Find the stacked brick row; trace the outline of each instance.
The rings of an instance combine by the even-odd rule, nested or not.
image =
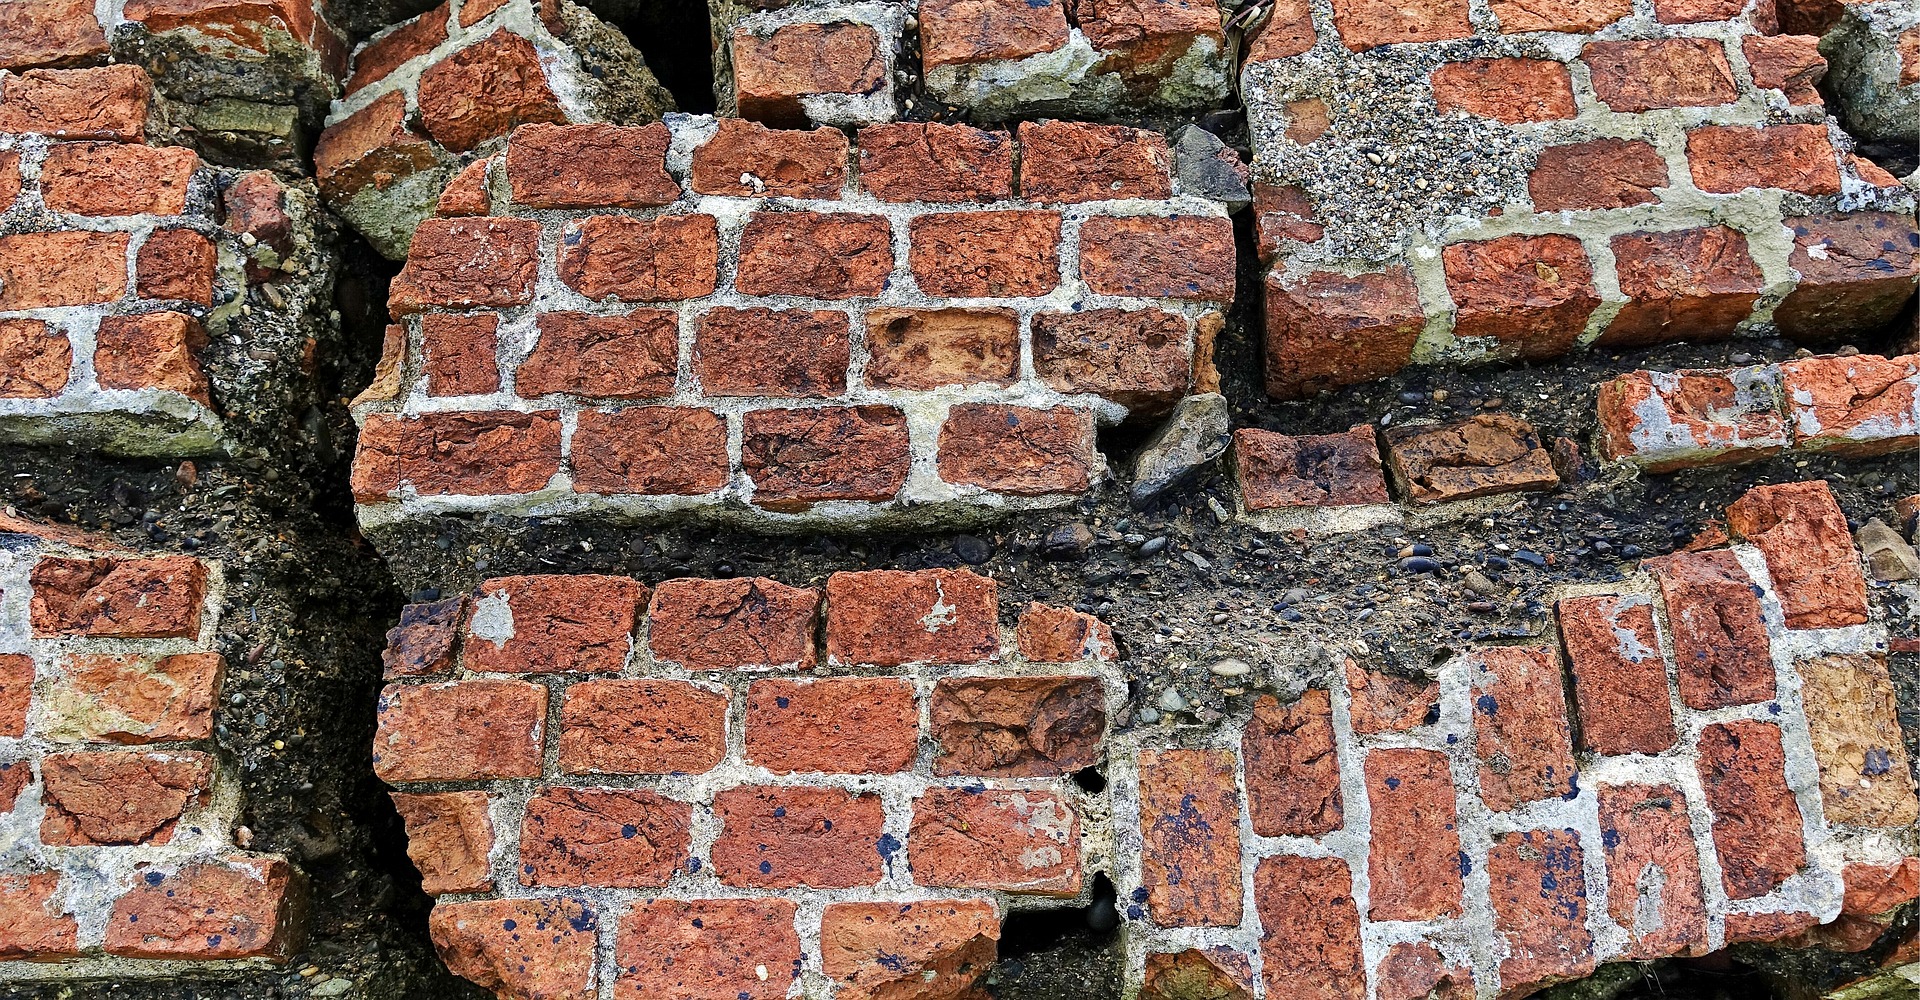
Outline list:
[[[1599,963],[1703,954],[1740,941],[1816,943],[1846,951],[1869,947],[1920,887],[1915,794],[1886,667],[1887,630],[1871,618],[1858,553],[1825,483],[1758,487],[1727,511],[1739,545],[1648,560],[1649,574],[1612,589],[1569,595],[1557,604],[1560,644],[1473,648],[1427,679],[1378,674],[1353,665],[1291,704],[1264,697],[1244,729],[1189,748],[1140,750],[1134,775],[1117,776],[1116,824],[1138,817],[1138,841],[1121,834],[1115,852],[1129,931],[1130,975],[1154,996],[1183,996],[1172,983],[1217,983],[1211,996],[1365,998],[1516,996],[1592,973]],[[1573,681],[1563,694],[1562,656]]]
[[[1016,136],[959,125],[900,123],[866,127],[853,148],[838,130],[778,131],[745,121],[681,118],[644,127],[524,125],[450,210],[473,215],[426,221],[392,289],[388,363],[356,412],[363,423],[353,485],[365,525],[455,510],[642,515],[691,510],[771,525],[966,514],[1061,504],[1088,490],[1106,471],[1094,439],[1096,425],[1167,410],[1188,391],[1214,388],[1210,345],[1235,288],[1232,227],[1221,204],[1176,190],[1163,135],[1129,128],[1057,122],[1024,123]]]
[[[1826,67],[1812,36],[1778,35],[1770,5],[1655,2],[1649,15],[1624,2],[1540,6],[1501,2],[1470,18],[1467,3],[1441,0],[1402,7],[1292,0],[1281,3],[1253,41],[1243,83],[1255,142],[1261,253],[1268,262],[1266,384],[1271,396],[1294,398],[1388,374],[1413,361],[1554,357],[1583,344],[1617,348],[1775,331],[1811,342],[1883,326],[1897,316],[1920,278],[1920,244],[1910,191],[1869,161],[1855,157],[1813,87]]]
[[[764,579],[668,580],[651,589],[623,576],[533,576],[488,580],[471,595],[409,607],[390,640],[373,762],[406,822],[410,852],[436,902],[430,930],[452,970],[505,996],[580,997],[635,993],[676,997],[960,996],[992,966],[1003,908],[1085,896],[1087,865],[1104,865],[1104,812],[1069,776],[1103,763],[1107,717],[1124,690],[1104,665],[1116,652],[1106,626],[1084,613],[1031,604],[1004,650],[995,583],[963,570],[839,572],[817,590]]]
[[[300,944],[303,881],[282,857],[235,850],[230,830],[239,812],[238,792],[211,744],[225,661],[210,645],[220,615],[221,569],[189,556],[144,557],[78,546],[87,540],[10,521],[0,529],[0,814],[0,832],[10,847],[0,869],[0,979],[176,975],[189,968],[282,961]]]

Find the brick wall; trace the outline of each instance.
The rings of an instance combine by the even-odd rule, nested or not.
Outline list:
[[[379,524],[452,509],[641,515],[700,511],[772,525],[991,513],[1067,503],[1104,476],[1095,425],[1164,412],[1191,389],[1212,389],[1211,341],[1234,290],[1232,227],[1218,203],[1175,191],[1165,138],[1151,131],[1056,122],[1024,124],[1016,135],[961,126],[900,123],[863,128],[852,146],[837,131],[770,130],[752,123],[688,118],[641,128],[524,126],[486,169],[485,191],[467,211],[499,213],[426,222],[393,288],[388,379],[362,400],[355,490],[364,523]]]
[[[212,742],[226,664],[211,642],[223,613],[223,569],[187,555],[142,556],[104,547],[66,530],[42,528],[9,518],[0,529],[0,787],[0,833],[10,845],[7,870],[0,878],[0,979],[174,976],[193,970],[283,961],[300,945],[304,881],[283,857],[237,850],[233,837],[241,805],[234,777]]]

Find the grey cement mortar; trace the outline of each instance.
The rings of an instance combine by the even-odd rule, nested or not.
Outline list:
[[[1920,9],[1899,0],[1880,0],[1874,3],[1845,5],[1839,24],[1820,39],[1820,50],[1830,63],[1826,81],[1838,99],[1840,117],[1848,129],[1862,137],[1905,143],[1909,148],[1920,143],[1920,83],[1899,84],[1902,68],[1896,43],[1897,36],[1920,27]]]

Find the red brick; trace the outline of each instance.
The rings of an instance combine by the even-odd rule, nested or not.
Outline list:
[[[213,759],[203,752],[79,752],[48,754],[40,764],[45,815],[40,824],[40,841],[51,846],[167,844],[174,834],[177,821],[189,810],[204,804],[213,775]]]
[[[522,305],[531,301],[536,274],[540,224],[535,220],[484,218],[425,219],[415,231],[405,265],[390,285],[389,307],[396,318],[434,306],[460,308]]]
[[[1535,168],[1529,176],[1529,192],[1537,211],[1549,211],[1618,208],[1658,202],[1653,190],[1670,185],[1666,163],[1650,143],[1642,140],[1601,139],[1573,144],[1543,147]]]
[[[1779,90],[1785,95],[1791,105],[1823,105],[1823,100],[1816,86],[1826,74],[1828,64],[1818,50],[1819,37],[1811,35],[1749,35],[1742,38],[1744,53],[1749,64],[1756,87]]]
[[[829,398],[846,393],[850,350],[849,319],[844,312],[715,307],[699,318],[694,349],[694,369],[704,393],[711,396],[777,396],[807,398]]]
[[[1247,62],[1257,62],[1299,55],[1311,49],[1316,41],[1316,37],[1311,6],[1304,0],[1276,0],[1264,24],[1257,26],[1248,40],[1249,44],[1245,57]],[[1354,29],[1348,28],[1349,36]]]
[[[1017,625],[1016,641],[1020,656],[1032,662],[1051,662],[1110,661],[1117,658],[1112,632],[1108,625],[1093,615],[1071,609],[1030,602],[1023,611]]]
[[[1468,5],[1462,0],[1419,0],[1413,3],[1397,3],[1386,0],[1339,0],[1334,6],[1335,23],[1343,43],[1349,50],[1360,51],[1391,43],[1429,42],[1470,36],[1473,31],[1468,19]]]
[[[1354,733],[1365,736],[1388,732],[1403,732],[1437,721],[1439,713],[1439,683],[1435,677],[1403,676],[1363,668],[1349,659],[1345,666],[1345,677],[1349,693],[1349,709]]]
[[[745,751],[747,762],[781,775],[798,772],[858,773],[891,773],[910,769],[918,749],[918,705],[911,683],[899,678],[833,678],[829,679],[771,679],[755,681],[749,688],[745,716]]]
[[[776,197],[839,199],[846,181],[849,148],[846,136],[838,128],[822,127],[810,131],[770,129],[758,123],[734,118],[720,118],[714,136],[693,151],[689,186],[697,193],[746,197]]]
[[[19,155],[17,151],[8,150],[0,153],[0,214],[9,210],[19,195],[21,188],[21,176],[19,164]]]
[[[873,94],[886,85],[886,59],[877,33],[868,25],[845,21],[788,24],[761,38],[748,29],[736,29],[732,35],[731,50],[739,116],[786,128],[803,125],[806,118],[800,98],[820,94]]]
[[[1089,218],[1081,227],[1081,273],[1089,288],[1101,294],[1230,302],[1234,293],[1235,275],[1232,224],[1223,216],[1150,216],[1102,217]]]
[[[912,997],[965,999],[978,995],[976,985],[994,966],[1001,925],[993,902],[928,900],[915,902],[833,903],[825,907],[821,923],[822,970],[838,984],[835,995],[842,1000],[905,1000]]]
[[[1908,449],[1920,442],[1920,355],[1891,358],[1862,355],[1847,357],[1818,357],[1779,365],[1790,425],[1794,428],[1796,448],[1829,450],[1851,455],[1871,455]]]
[[[558,749],[560,770],[568,774],[702,774],[716,767],[727,753],[726,724],[730,698],[725,691],[713,691],[684,681],[619,679],[590,681],[568,687],[563,705]]]
[[[514,202],[528,208],[640,208],[671,204],[680,198],[680,186],[666,170],[665,157],[671,138],[665,125],[657,122],[643,127],[624,127],[606,124],[526,124],[514,130],[509,141],[505,163]]]
[[[1454,789],[1445,753],[1416,749],[1377,749],[1367,756],[1364,769],[1371,816],[1368,869],[1371,882],[1369,920],[1422,920],[1462,914],[1463,879],[1469,866],[1460,847]]]
[[[1847,916],[1877,916],[1891,913],[1898,907],[1920,898],[1920,858],[1907,857],[1895,862],[1883,864],[1865,863],[1848,863],[1842,868],[1845,887],[1842,913]]]
[[[423,350],[422,366],[429,396],[444,396],[493,393],[499,389],[500,379],[497,345],[498,316],[493,314],[428,314],[421,319]]]
[[[352,487],[357,503],[382,502],[404,486],[423,496],[529,493],[543,489],[560,468],[560,424],[556,410],[526,413],[441,411],[409,417],[380,413],[369,415],[362,426],[352,474]]]
[[[352,73],[345,84],[345,93],[350,95],[373,83],[386,78],[405,63],[429,53],[448,39],[448,5],[444,3],[427,12],[402,23],[371,40],[354,55]]]
[[[1569,598],[1557,604],[1558,619],[1573,678],[1583,748],[1599,754],[1660,753],[1671,747],[1676,739],[1664,665],[1654,623],[1651,600],[1643,597],[1606,595]]]
[[[422,889],[430,895],[467,892],[487,892],[493,889],[489,858],[494,842],[494,830],[488,811],[489,796],[481,791],[456,791],[424,794],[391,793],[391,798],[405,825],[408,856],[422,875]]]
[[[974,384],[1009,385],[1019,377],[1019,320],[1011,309],[909,309],[883,308],[867,310],[867,381],[872,387],[886,389],[930,390],[949,385]]]
[[[671,396],[677,379],[678,317],[672,311],[646,309],[610,316],[573,312],[542,313],[538,319],[539,339],[532,353],[522,362],[516,377],[516,393],[527,399],[557,393],[603,398],[628,399]]]
[[[1375,994],[1378,1000],[1472,1000],[1476,995],[1474,978],[1469,967],[1450,963],[1432,945],[1422,941],[1397,943],[1389,948],[1377,967]]]
[[[1685,370],[1670,373],[1632,372],[1601,385],[1596,404],[1601,456],[1610,459],[1630,459],[1654,472],[1718,463],[1741,461],[1781,451],[1788,443],[1787,429],[1779,411],[1778,388],[1770,369],[1752,368],[1727,371]]]
[[[915,800],[908,842],[912,845],[911,866],[915,884],[929,887],[985,889],[1033,895],[1071,898],[1079,894],[1082,882],[1080,859],[1080,818],[1070,802],[1051,794],[1026,790],[998,790],[971,788],[931,788]]]
[[[0,654],[0,736],[18,738],[26,734],[28,712],[32,697],[36,670],[32,657],[26,654]]]
[[[718,899],[696,900],[649,899],[636,902],[621,919],[615,954],[615,996],[621,1000],[706,1000],[717,995],[745,1000],[784,1000],[805,965],[795,926],[796,904],[782,899]]]
[[[657,660],[695,670],[773,668],[807,670],[815,664],[814,629],[820,602],[819,590],[788,586],[767,578],[739,578],[723,580],[679,579],[664,581],[655,589],[648,614],[650,651]]]
[[[1546,985],[1589,975],[1596,966],[1592,938],[1586,923],[1587,894],[1582,866],[1583,847],[1575,830],[1539,830],[1495,835],[1487,860],[1496,935],[1504,942],[1509,953],[1499,964],[1503,996],[1525,996]]]
[[[1727,914],[1725,925],[1725,944],[1729,946],[1742,943],[1783,944],[1805,940],[1806,936],[1820,927],[1820,916],[1807,912],[1736,912]]]
[[[729,474],[725,418],[711,411],[695,408],[661,406],[627,408],[612,412],[590,411],[580,413],[571,446],[575,491],[604,494],[695,495],[715,492],[726,486]]]
[[[278,857],[234,857],[186,864],[171,872],[156,868],[137,875],[132,888],[115,903],[107,922],[104,949],[110,955],[138,958],[201,960],[257,958],[285,961],[302,943],[300,912],[305,883],[289,864]]]
[[[463,0],[457,19],[461,27],[470,27],[506,5],[509,0]],[[543,4],[536,10],[543,24],[556,33],[563,33],[554,26],[557,19],[557,11],[549,5]]]
[[[1801,832],[1802,816],[1784,773],[1785,762],[1780,730],[1772,724],[1743,720],[1706,726],[1699,739],[1698,771],[1713,818],[1712,833],[1719,857],[1725,887],[1730,899],[1750,899],[1769,893],[1805,865],[1807,858]]]
[[[1624,959],[1653,960],[1683,953],[1698,955],[1707,951],[1706,913],[1702,895],[1698,848],[1693,837],[1685,797],[1671,785],[1601,785],[1598,790],[1600,830],[1609,874],[1608,907],[1611,918],[1629,934]]]
[[[1012,197],[1014,141],[1008,133],[982,130],[968,125],[931,122],[893,122],[862,127],[857,140],[861,187],[881,201],[946,203],[999,201]]]
[[[1333,506],[1390,503],[1372,427],[1361,424],[1342,434],[1290,436],[1248,427],[1234,433],[1234,454],[1242,502],[1249,511],[1308,506]]]
[[[392,783],[538,777],[541,773],[547,688],[517,680],[472,680],[421,686],[388,685],[380,697],[374,752],[374,772],[384,781]]]
[[[159,389],[182,394],[204,405],[211,405],[209,383],[198,358],[208,341],[199,321],[181,313],[167,311],[129,316],[111,316],[101,319],[97,332],[94,365],[98,384],[109,389]]]
[[[1073,20],[1103,57],[1101,71],[1117,73],[1123,83],[1137,92],[1159,87],[1176,68],[1176,64],[1202,39],[1210,40],[1217,51],[1223,40],[1218,8],[1205,0],[1181,0],[1142,3],[1135,0],[1073,0]]]
[[[467,165],[443,189],[436,203],[435,213],[441,217],[484,216],[492,214],[492,197],[490,187],[490,175],[495,159],[482,159]]]
[[[836,573],[827,578],[826,595],[828,604],[825,640],[828,663],[895,667],[917,662],[970,663],[992,659],[998,651],[997,586],[993,580],[963,569],[934,569],[910,572],[887,570]]]
[[[1053,0],[926,0],[920,9],[922,60],[927,71],[947,65],[1016,60],[1066,47],[1070,37],[1064,2]]]
[[[1841,190],[1836,156],[1824,124],[1758,126],[1706,126],[1687,132],[1687,153],[1694,184],[1708,193],[1737,193],[1746,188],[1780,188],[1809,195],[1834,194]]]
[[[1302,188],[1292,185],[1279,185],[1256,181],[1253,185],[1253,204],[1258,258],[1263,262],[1272,260],[1280,251],[1283,240],[1301,243],[1316,243],[1324,237],[1324,228],[1317,220],[1318,216],[1311,197]]]
[[[1265,383],[1268,394],[1279,399],[1301,399],[1328,389],[1359,383],[1394,373],[1406,365],[1426,321],[1411,274],[1404,269],[1350,276],[1332,272],[1317,272],[1290,278],[1275,270],[1266,279]]]
[[[1021,123],[1018,133],[1022,152],[1020,186],[1023,199],[1044,203],[1077,203],[1115,199],[1164,199],[1172,195],[1169,170],[1172,158],[1166,139],[1161,133],[1127,127],[1055,121]]]
[[[33,780],[32,761],[28,759],[0,763],[0,810],[12,812],[19,796]]]
[[[341,201],[368,187],[383,191],[396,181],[437,166],[441,161],[439,151],[407,122],[406,94],[397,90],[384,95],[359,110],[327,127],[319,137],[313,154],[316,183],[324,196]]]
[[[1346,862],[1336,857],[1314,858],[1281,855],[1261,859],[1253,874],[1253,894],[1264,931],[1260,943],[1267,994],[1305,1000],[1363,1000],[1367,995],[1358,913],[1352,893],[1352,878]]]
[[[595,968],[599,915],[582,902],[567,898],[501,899],[435,904],[428,926],[438,954],[452,972],[487,989],[526,1000],[589,1000],[597,996]]]
[[[142,299],[177,299],[210,306],[213,302],[213,288],[216,276],[217,252],[211,241],[199,233],[185,228],[169,228],[151,232],[136,254],[136,292]]]
[[[49,398],[59,394],[69,382],[72,357],[71,344],[65,333],[39,320],[0,320],[0,395],[9,398]]]
[[[1831,339],[1847,329],[1873,329],[1890,324],[1913,295],[1916,280],[1920,280],[1920,231],[1911,215],[1876,212],[1848,212],[1786,218],[1794,234],[1794,247],[1789,263],[1800,279],[1796,288],[1775,310],[1773,318],[1787,336],[1810,341]]]
[[[1722,42],[1711,38],[1674,38],[1644,41],[1602,41],[1589,43],[1582,51],[1581,60],[1587,64],[1596,96],[1615,113],[1639,113],[1658,108],[1715,106],[1731,103],[1739,96]]]
[[[1584,330],[1587,318],[1600,301],[1587,253],[1577,237],[1552,234],[1536,236],[1514,235],[1491,240],[1457,243],[1447,246],[1442,253],[1448,288],[1457,308],[1454,335],[1461,337],[1490,337],[1531,360],[1565,353]]]
[[[176,147],[157,147],[110,142],[76,142],[51,145],[41,169],[40,184],[43,202],[52,211],[94,216],[117,216],[147,214],[175,216],[185,211],[190,183],[200,162],[194,150]]]
[[[202,603],[207,585],[206,567],[189,555],[132,559],[109,558],[77,559],[49,557],[37,561],[29,575],[32,587],[31,616],[35,636],[79,635],[99,638],[195,638],[199,634]]]
[[[1515,491],[1554,489],[1559,482],[1553,463],[1536,430],[1527,422],[1503,413],[1482,413],[1452,424],[1408,424],[1390,428],[1380,435],[1387,454],[1386,466],[1398,491],[1408,500],[1421,503],[1451,501]]]
[[[89,0],[20,0],[0,6],[0,68],[15,70],[76,65],[101,60],[108,54],[108,43]]]
[[[1057,213],[1032,211],[986,211],[918,215],[909,222],[909,265],[921,291],[932,296],[979,297],[1018,297],[1044,295],[1060,284],[1058,246],[1062,219]]]
[[[153,85],[146,71],[134,65],[120,64],[86,69],[36,69],[0,78],[0,133],[39,133],[63,139],[97,139],[124,142],[142,142]]]
[[[701,297],[712,293],[718,284],[718,234],[714,218],[706,215],[669,215],[646,219],[623,216],[597,216],[569,223],[562,235],[557,273],[564,283],[592,300],[615,298],[626,301],[668,301]]]
[[[128,0],[124,10],[127,20],[142,22],[149,33],[168,33],[184,30],[204,36],[223,36],[243,50],[265,54],[270,43],[268,35],[288,36],[305,47],[316,49],[327,73],[336,78],[345,74],[346,53],[326,25],[317,18],[318,5],[308,0]]]
[[[566,116],[544,75],[537,51],[529,40],[502,29],[430,66],[419,77],[417,99],[422,125],[435,140],[452,151],[464,152],[527,123],[565,123]]]
[[[1734,536],[1754,543],[1765,557],[1789,628],[1830,628],[1861,624],[1867,621],[1866,584],[1846,518],[1824,480],[1754,487],[1727,509],[1728,525]]]
[[[748,786],[733,787],[714,795],[712,810],[721,827],[711,852],[715,872],[726,885],[768,889],[838,889],[877,884],[892,865],[897,845],[883,835],[883,805],[877,794],[854,794],[839,788]]]
[[[129,239],[126,233],[58,232],[0,236],[0,310],[15,310],[102,303],[118,299],[127,291],[126,262]]]
[[[1271,695],[1257,700],[1240,745],[1246,761],[1248,807],[1254,832],[1263,836],[1318,836],[1341,828],[1344,812],[1330,698],[1324,689],[1308,689],[1297,702],[1284,706]]]
[[[1691,709],[1706,710],[1765,701],[1775,696],[1775,674],[1759,603],[1751,579],[1730,550],[1676,553],[1644,562],[1659,583],[1665,604],[1681,699]]]
[[[1576,113],[1567,65],[1554,60],[1513,58],[1484,58],[1442,64],[1432,72],[1431,86],[1439,111],[1443,114],[1458,110],[1508,123],[1552,121],[1572,118]]]
[[[1678,24],[1725,20],[1739,16],[1747,5],[1744,0],[1657,0],[1654,6],[1657,20],[1663,24]]]
[[[1240,811],[1234,752],[1227,750],[1188,750],[1142,750],[1139,755],[1141,874],[1147,908],[1155,923],[1164,926],[1239,926],[1243,912],[1241,876]]]
[[[966,404],[952,406],[941,429],[938,448],[938,468],[941,479],[949,483],[1016,495],[1036,495],[1084,491],[1089,487],[1098,464],[1092,417],[1088,411],[1062,407],[1038,409],[999,404]]]
[[[1489,7],[1498,20],[1502,34],[1542,31],[1589,33],[1632,13],[1632,0],[1492,0]]]
[[[1085,393],[1100,395],[1128,407],[1159,413],[1170,408],[1188,390],[1192,366],[1187,320],[1179,315],[1154,309],[1091,309],[1075,312],[1037,314],[1032,318],[1034,371],[1052,387],[1066,394]]]
[[[1140,1000],[1190,1000],[1196,996],[1211,1000],[1253,1000],[1251,963],[1245,954],[1222,945],[1205,949],[1192,948],[1176,953],[1154,953],[1146,956]]]
[[[878,296],[886,289],[894,264],[890,224],[885,217],[868,214],[760,211],[753,214],[742,231],[736,286],[745,295],[788,295],[812,298],[837,299]]]
[[[61,874],[58,870],[0,876],[0,960],[43,960],[78,956],[77,921],[66,908],[59,893]]]
[[[969,775],[1016,778],[1061,776],[1095,765],[1100,759],[1107,718],[1102,684],[1092,677],[1038,676],[998,678],[943,678],[936,683],[930,707],[930,734],[937,748],[932,770],[938,776]]]
[[[905,484],[910,467],[909,436],[904,413],[890,406],[870,405],[749,411],[742,418],[742,469],[754,485],[753,504],[772,510],[805,510],[811,503],[834,500],[886,501],[893,498]]]
[[[628,888],[664,886],[688,857],[692,807],[646,789],[607,789],[547,787],[529,799],[520,835],[520,882],[529,886],[599,886]]]
[[[224,675],[224,660],[218,653],[71,655],[62,659],[58,678],[43,697],[48,736],[59,740],[131,744],[209,739],[213,734],[213,709]]]
[[[1509,811],[1527,803],[1555,798],[1571,798],[1578,790],[1561,678],[1555,651],[1547,647],[1496,647],[1477,650],[1471,656],[1476,744],[1480,765],[1481,798],[1496,812]]]
[[[1897,716],[1895,691],[1884,656],[1866,653],[1813,656],[1795,664],[1802,680],[1802,696],[1813,753],[1819,766],[1823,813],[1829,823],[1868,827],[1910,828],[1920,816],[1920,809]]]
[[[1766,282],[1748,252],[1746,236],[1724,225],[1676,231],[1633,233],[1612,238],[1620,290],[1630,298],[1597,342],[1604,347],[1640,346],[1680,339],[1699,341],[1723,339],[1734,334],[1736,325],[1748,318]]]
[[[649,589],[628,577],[589,575],[536,575],[493,579],[480,584],[463,642],[464,664],[469,670],[529,673],[562,672],[614,672],[622,668],[630,650],[639,607],[649,599]]]

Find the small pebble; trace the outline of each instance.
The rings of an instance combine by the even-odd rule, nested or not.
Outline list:
[[[1229,658],[1218,661],[1209,667],[1210,672],[1217,676],[1224,677],[1237,677],[1244,676],[1251,672],[1251,666],[1244,661]]]

